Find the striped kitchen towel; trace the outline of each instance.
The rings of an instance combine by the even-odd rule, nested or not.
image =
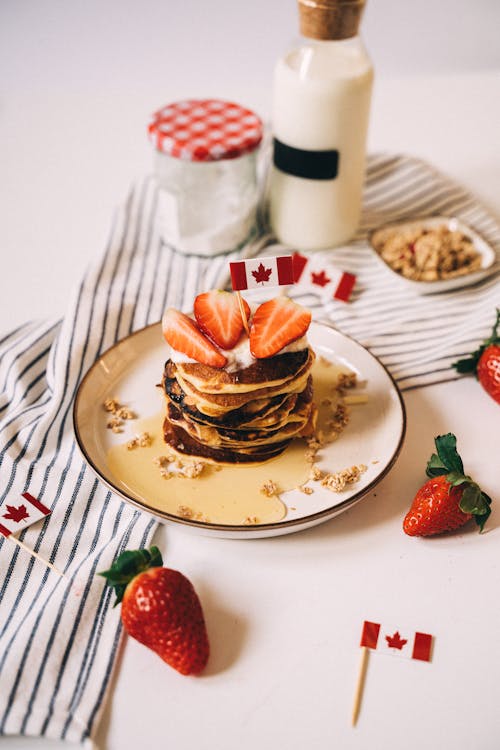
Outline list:
[[[20,539],[67,575],[64,580],[0,536],[0,734],[24,734],[91,744],[109,685],[121,633],[118,612],[112,609],[112,594],[94,574],[108,567],[121,550],[150,544],[156,523],[120,500],[97,481],[75,447],[71,424],[72,403],[80,380],[99,355],[119,339],[159,318],[168,304],[188,311],[198,291],[229,285],[229,261],[258,254],[279,254],[269,235],[215,259],[182,255],[161,243],[158,230],[156,185],[150,178],[137,185],[117,213],[107,247],[99,265],[90,269],[76,289],[64,320],[23,326],[0,340],[0,516],[7,504],[17,505],[23,492],[29,492],[52,510],[51,515],[21,532]],[[350,304],[332,301],[325,308],[312,296],[299,297],[320,318],[326,318],[370,348],[387,365],[403,388],[455,378],[449,362],[474,346],[488,332],[498,300],[498,262],[488,277],[472,288],[422,298],[400,288],[372,256],[365,239],[368,230],[389,220],[439,213],[454,214],[477,229],[497,250],[500,246],[500,226],[470,195],[418,160],[404,157],[379,156],[369,159],[362,229],[352,244],[327,254],[336,264],[359,277]]]

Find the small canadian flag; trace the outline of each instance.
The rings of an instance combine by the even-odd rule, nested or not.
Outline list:
[[[356,276],[352,274],[341,270],[316,255],[306,256],[294,251],[293,255],[254,258],[241,261],[229,262],[233,290],[237,291],[267,287],[295,284],[314,293],[326,300],[333,299],[348,302],[356,280]]]
[[[305,256],[296,251],[293,255],[294,281],[297,286],[303,287],[327,300],[333,299],[348,302],[356,280],[356,276],[350,273],[342,271],[330,263],[325,261],[320,255]]]
[[[379,623],[364,620],[360,643],[360,661],[352,711],[352,726],[356,724],[360,711],[369,655],[370,651],[376,651],[376,653],[383,653],[426,662],[430,662],[434,637],[431,634],[393,626],[387,623],[383,626]]]
[[[22,494],[19,504],[13,504],[7,503],[0,507],[0,534],[7,537],[20,531],[50,514],[51,510],[45,506],[37,499],[27,492]]]
[[[427,633],[410,631],[390,625],[387,627],[380,624],[364,620],[360,645],[376,651],[382,653],[430,662],[433,636]]]
[[[229,263],[233,290],[236,291],[283,285],[290,285],[294,283],[294,272],[292,255],[287,255],[283,256],[260,257],[239,261]]]

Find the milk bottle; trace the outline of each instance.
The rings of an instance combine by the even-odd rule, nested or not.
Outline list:
[[[273,104],[273,164],[271,169],[269,198],[270,220],[273,231],[281,242],[301,249],[315,249],[331,247],[347,241],[355,232],[359,222],[365,163],[365,152],[373,74],[373,67],[357,32],[365,0],[299,0],[302,40],[278,61],[275,70]]]

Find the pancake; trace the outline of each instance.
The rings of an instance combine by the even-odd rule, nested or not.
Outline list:
[[[239,425],[240,429],[263,428],[277,426],[286,422],[290,414],[294,408],[299,394],[292,394],[284,397],[284,401],[279,405],[273,406],[266,409],[264,413],[261,413],[248,421],[243,422]]]
[[[234,409],[240,408],[256,399],[269,398],[280,395],[294,393],[299,393],[306,387],[308,375],[314,360],[314,355],[311,351],[301,368],[287,382],[272,387],[262,386],[246,392],[228,393],[207,393],[196,388],[190,381],[185,379],[179,371],[175,369],[175,377],[188,399],[188,403],[194,404],[198,410],[210,416],[219,416]]]
[[[216,447],[222,446],[231,448],[235,450],[251,446],[263,446],[289,439],[300,434],[309,420],[310,410],[310,402],[299,405],[293,419],[289,419],[286,423],[276,428],[234,430],[204,425],[194,422],[188,418],[170,402],[167,409],[167,416],[170,422],[180,427],[192,437],[207,446]]]
[[[240,393],[250,393],[259,389],[264,385],[269,388],[279,387],[290,380],[304,367],[310,356],[309,351],[305,349],[300,351],[286,353],[269,358],[257,360],[249,366],[233,372],[197,363],[177,363],[177,371],[182,380],[189,382],[195,389],[206,394],[213,394],[228,393],[232,395]]]
[[[209,417],[194,409],[179,407],[185,418],[192,422],[202,425],[210,426],[222,429],[235,429],[244,431],[247,430],[277,427],[286,422],[295,405],[297,398],[297,394],[285,398],[284,404],[269,407],[264,413],[252,419],[252,415],[245,414],[241,414],[241,419],[237,420],[233,419],[234,412],[229,412],[229,419]]]
[[[218,463],[249,463],[266,461],[282,452],[294,438],[312,435],[315,427],[316,409],[313,403],[312,378],[310,372],[315,356],[311,349],[307,348],[256,361],[250,366],[234,371],[219,369],[196,363],[175,363],[171,360],[166,361],[162,383],[166,400],[166,418],[164,424],[164,439],[169,446],[179,453]]]
[[[239,464],[260,463],[276,456],[283,452],[288,445],[290,441],[275,444],[270,448],[248,448],[236,452],[230,449],[214,448],[206,446],[195,440],[179,427],[173,424],[166,418],[164,422],[164,440],[174,451],[183,455],[197,457],[205,461],[220,464]]]
[[[203,424],[221,424],[229,426],[240,426],[256,420],[268,418],[294,397],[286,394],[282,394],[274,397],[258,399],[248,402],[241,407],[230,411],[219,416],[215,415],[210,415],[198,410],[193,402],[193,398],[186,395],[175,378],[170,378],[164,375],[163,386],[167,398],[193,419]]]

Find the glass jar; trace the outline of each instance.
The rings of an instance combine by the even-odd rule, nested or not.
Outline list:
[[[183,253],[208,256],[231,251],[249,239],[255,228],[258,199],[257,154],[262,137],[262,122],[253,112],[234,103],[212,100],[187,100],[170,104],[155,113],[148,128],[151,141],[154,145],[154,169],[159,188],[158,211],[161,237],[165,243]]]

